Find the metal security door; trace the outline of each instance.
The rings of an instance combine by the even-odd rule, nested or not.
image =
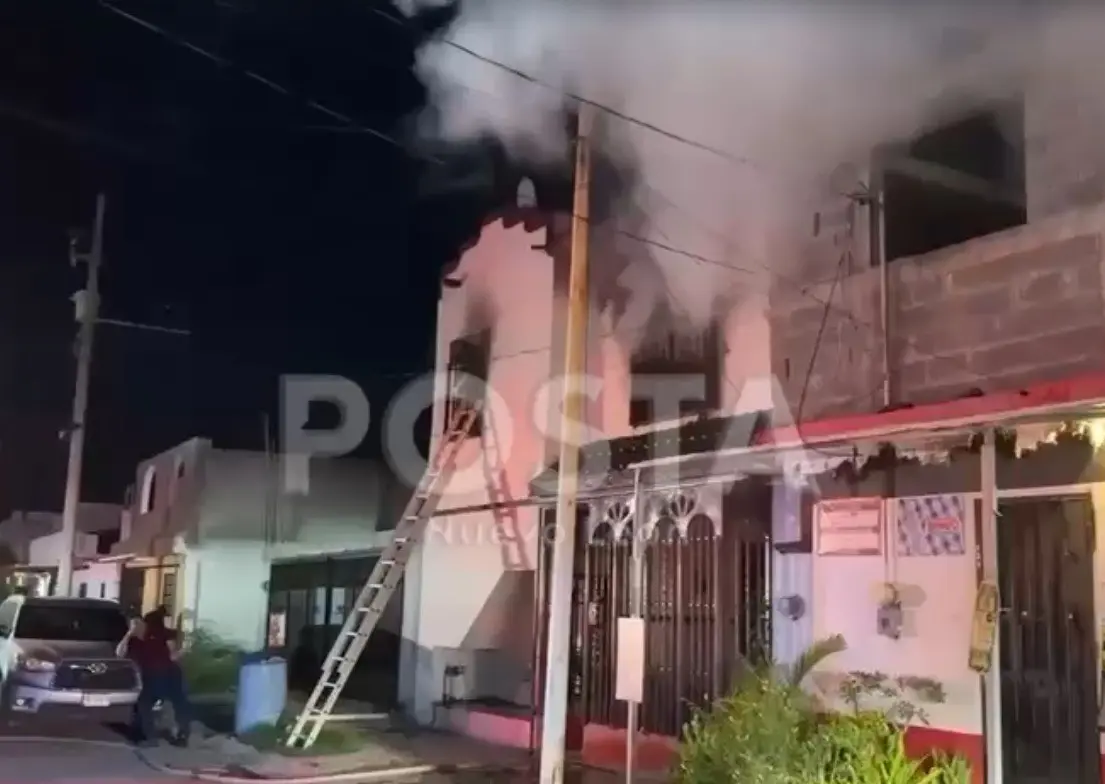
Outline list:
[[[616,634],[617,619],[628,614],[632,563],[632,525],[627,525],[619,532],[604,522],[596,528],[587,547],[586,565],[585,644],[583,681],[585,714],[588,721],[619,728],[626,726],[626,705],[615,698]]]
[[[1100,780],[1097,722],[1097,650],[1093,602],[1094,517],[1090,500],[1082,497],[1016,499],[999,504],[998,547],[1001,610],[1000,627],[1001,720],[1004,780],[1010,784],[1089,784]]]

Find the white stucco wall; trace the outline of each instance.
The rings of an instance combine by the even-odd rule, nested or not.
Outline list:
[[[76,596],[81,595],[81,585],[85,586],[86,596],[94,598],[117,599],[119,590],[119,565],[114,563],[90,563],[84,567],[74,570],[71,595]],[[66,550],[62,532],[52,534],[32,539],[29,543],[28,566],[57,569]],[[97,539],[95,535],[77,532],[74,553],[77,558],[94,558],[96,554]]]
[[[892,536],[885,556],[787,555],[775,557],[776,586],[785,585],[807,601],[807,615],[798,623],[775,617],[776,652],[785,662],[814,641],[839,633],[847,640],[848,650],[825,661],[818,670],[829,675],[814,678],[815,686],[830,691],[823,696],[837,697],[834,684],[848,671],[881,672],[891,677],[914,676],[938,681],[946,692],[943,704],[922,704],[931,729],[980,737],[984,731],[981,678],[967,666],[973,608],[977,587],[976,551],[985,561],[996,557],[986,542],[976,550],[975,494],[964,494],[964,555],[899,557],[892,534],[897,530],[897,499],[886,503],[885,525]],[[1072,488],[1054,488],[1052,495],[1081,492],[1091,496],[1096,520],[1097,547],[1094,556],[1095,615],[1105,616],[1105,484]],[[905,623],[900,640],[879,635],[876,624],[879,585],[892,581],[901,592]],[[999,490],[999,498],[1022,496],[1024,491]],[[1048,489],[1028,491],[1035,495],[1047,495]]]
[[[29,544],[33,539],[59,532],[62,524],[62,514],[58,512],[32,511],[16,511],[0,523],[0,541],[11,547],[18,560],[29,563]],[[122,511],[122,506],[114,504],[84,502],[79,505],[77,520],[77,531],[88,532],[108,531],[120,528]]]
[[[92,598],[103,598],[113,600],[119,600],[120,574],[120,565],[116,563],[92,563],[85,567],[74,571],[73,578],[73,595],[81,596],[81,585],[85,586],[85,596]]]
[[[125,553],[160,540],[159,552],[177,554],[183,562],[178,578],[180,609],[194,628],[205,628],[244,648],[257,648],[263,644],[267,610],[267,587],[272,561],[304,557],[377,551],[387,545],[404,492],[378,463],[354,460],[312,460],[309,493],[295,496],[282,492],[281,464],[262,453],[216,449],[205,439],[193,439],[138,466],[130,540],[120,542],[115,551]],[[144,509],[142,491],[153,471],[157,488],[152,507]]]
[[[429,721],[433,702],[440,699],[443,668],[454,663],[466,667],[466,674],[453,684],[452,696],[474,698],[493,697],[523,704],[530,699],[533,634],[533,587],[538,509],[529,507],[513,511],[512,531],[501,533],[492,512],[483,511],[436,518],[422,551],[409,567],[403,629],[405,645],[400,699],[417,718]],[[480,329],[470,315],[477,306],[488,307],[494,315],[489,384],[489,415],[494,418],[508,479],[506,498],[526,498],[530,481],[549,460],[548,440],[556,435],[560,388],[547,385],[562,365],[559,334],[563,321],[563,301],[554,294],[554,259],[537,247],[545,244],[545,230],[528,233],[522,225],[506,228],[500,220],[485,227],[477,245],[464,255],[454,276],[465,281],[460,288],[443,290],[438,319],[438,374],[445,374],[450,341]],[[725,318],[724,413],[740,413],[771,408],[770,351],[762,299],[750,295]],[[628,353],[622,338],[614,337],[609,315],[594,315],[588,366],[603,381],[588,409],[589,440],[630,435]],[[487,482],[481,469],[477,439],[463,447],[460,475],[451,483],[441,509],[488,504]],[[435,433],[442,432],[442,406],[437,406]],[[687,275],[697,274],[694,264],[687,266]]]

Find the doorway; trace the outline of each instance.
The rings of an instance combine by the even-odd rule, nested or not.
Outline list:
[[[129,614],[136,616],[141,615],[143,610],[143,596],[145,584],[144,569],[137,567],[124,565],[120,570],[120,584],[118,601]]]
[[[267,639],[273,640],[272,649],[286,656],[289,662],[289,688],[309,693],[317,682],[322,665],[378,559],[378,553],[358,555],[306,558],[275,562],[270,571]],[[381,709],[391,708],[397,701],[397,682],[402,620],[403,587],[401,583],[357,660],[343,693],[344,697],[369,702]],[[272,628],[278,618],[280,630]]]
[[[1100,781],[1097,717],[1098,653],[1094,607],[1094,574],[1095,524],[1092,504],[1088,496],[1011,498],[998,503],[998,560],[1001,602],[1000,641],[1001,724],[1004,780],[1012,784],[1087,784]]]

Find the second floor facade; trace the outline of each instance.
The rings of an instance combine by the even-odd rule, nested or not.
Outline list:
[[[137,465],[135,483],[128,492],[124,531],[113,552],[120,555],[165,556],[184,548],[253,543],[275,559],[338,552],[380,549],[386,543],[408,493],[377,461],[320,459],[312,460],[308,493],[284,492],[283,465],[276,454],[216,448],[209,440],[196,437]]]
[[[1094,118],[1070,110],[1085,96],[1061,84],[1011,103],[987,106],[847,168],[852,185],[843,189],[838,172],[812,209],[806,232],[795,232],[768,250],[786,261],[764,268],[765,284],[693,326],[661,313],[637,334],[620,334],[604,281],[633,260],[632,240],[615,252],[592,231],[590,259],[592,299],[587,369],[594,380],[585,416],[591,442],[673,425],[675,417],[726,416],[770,409],[801,421],[872,412],[891,407],[1004,391],[1105,371],[1105,298],[1102,249],[1105,231],[1105,152],[1093,140]],[[438,315],[437,369],[442,380],[461,369],[489,382],[489,413],[510,424],[507,470],[512,496],[523,494],[535,473],[555,460],[560,388],[547,383],[562,372],[568,266],[568,216],[528,211],[525,222],[515,210],[488,219],[478,240],[445,275]],[[701,397],[662,417],[634,394],[640,375],[697,374],[704,380]],[[451,505],[487,503],[474,470]],[[689,259],[677,269],[680,276],[709,275],[709,270]],[[448,406],[437,406],[435,432],[443,432]],[[444,379],[436,397],[448,398]]]

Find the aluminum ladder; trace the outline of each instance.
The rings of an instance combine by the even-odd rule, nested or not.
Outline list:
[[[410,557],[423,539],[430,520],[455,469],[460,450],[483,408],[480,401],[469,401],[467,405],[457,407],[450,418],[450,422],[434,460],[428,467],[395,529],[393,538],[376,563],[366,583],[361,590],[323,664],[319,680],[285,740],[286,747],[307,749],[315,742],[326,721],[339,718],[331,715],[342,690],[346,684],[364,648],[401,580]]]
[[[488,503],[491,508],[495,529],[502,555],[504,568],[509,571],[532,569],[527,565],[525,553],[525,542],[520,533],[517,505],[509,492],[509,481],[502,453],[499,437],[491,410],[485,410],[481,435],[481,452],[483,473],[488,495]]]

